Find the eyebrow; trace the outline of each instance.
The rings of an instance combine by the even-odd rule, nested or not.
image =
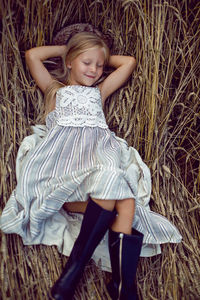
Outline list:
[[[90,58],[82,58],[83,61],[91,62],[93,60]],[[104,62],[105,60],[100,61],[102,60],[98,61],[97,60],[97,64],[104,64]]]

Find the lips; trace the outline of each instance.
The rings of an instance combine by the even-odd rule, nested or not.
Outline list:
[[[96,77],[92,75],[89,75],[85,74],[86,77],[93,79]]]

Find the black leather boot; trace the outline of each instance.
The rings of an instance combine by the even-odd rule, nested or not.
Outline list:
[[[53,287],[51,293],[55,300],[68,300],[72,299],[77,285],[83,273],[85,266],[91,257],[95,249],[102,239],[114,219],[116,214],[115,211],[109,211],[102,208],[97,204],[94,201],[90,200],[87,206],[83,219],[81,227],[80,232],[74,245],[69,258],[62,273],[60,277]]]
[[[112,279],[107,286],[108,291],[112,300],[134,300],[138,299],[137,294],[137,290],[135,284],[135,279],[137,267],[141,250],[143,238],[143,234],[139,232],[132,228],[132,233],[131,235],[115,232],[109,229],[109,250],[111,262],[112,272]]]

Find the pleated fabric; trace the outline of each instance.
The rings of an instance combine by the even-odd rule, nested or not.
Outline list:
[[[136,149],[128,146],[125,140],[119,138],[107,128],[91,127],[66,127],[57,125],[54,111],[47,116],[47,134],[41,139],[37,139],[37,143],[25,156],[16,188],[11,195],[4,209],[0,219],[1,230],[7,233],[18,233],[22,238],[25,245],[37,244],[56,245],[63,254],[68,255],[79,232],[82,219],[81,214],[68,214],[61,208],[65,202],[85,201],[89,198],[122,200],[128,198],[134,198],[136,202],[136,211],[133,223],[133,227],[144,234],[143,246],[141,256],[152,256],[160,253],[160,244],[167,243],[180,243],[181,235],[175,226],[164,217],[150,210],[149,205],[151,190],[151,184],[150,171],[144,163]],[[97,263],[101,260],[102,269],[110,271],[110,264],[107,245],[107,234],[92,256]]]

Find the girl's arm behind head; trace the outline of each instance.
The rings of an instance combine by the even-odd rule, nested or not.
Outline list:
[[[43,61],[51,57],[64,56],[66,51],[66,46],[42,46],[40,47],[36,47],[26,51],[25,53],[25,57],[27,65],[33,78],[40,89],[41,89],[43,93],[53,82],[55,80],[49,72],[45,67],[43,63]]]
[[[116,69],[103,81],[103,82],[99,84],[99,86],[101,93],[103,105],[105,103],[106,99],[126,82],[132,73],[136,66],[136,60],[134,57],[128,56],[114,55],[110,57],[108,65]]]

